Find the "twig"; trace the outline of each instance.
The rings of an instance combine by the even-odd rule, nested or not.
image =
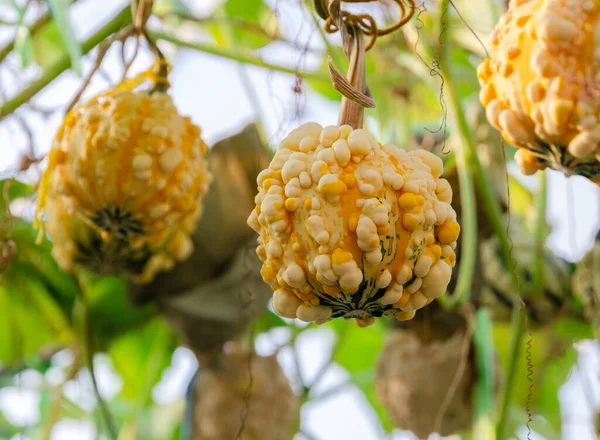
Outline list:
[[[456,162],[460,188],[461,218],[462,227],[460,252],[461,256],[457,281],[454,294],[450,300],[452,305],[461,305],[469,302],[471,293],[477,253],[477,218],[475,192],[472,171],[472,157],[476,155],[474,144],[470,130],[455,86],[456,82],[451,70],[445,41],[440,41],[439,69],[443,79],[443,84],[448,92],[455,127],[460,134],[462,142],[457,143]],[[447,39],[448,31],[445,21],[449,0],[444,0],[441,5],[440,20],[440,38]]]
[[[247,30],[263,36],[269,39],[273,42],[279,42],[284,43],[296,49],[304,50],[304,48],[295,43],[276,34],[271,33],[261,26],[245,20],[233,17],[198,17],[184,13],[174,12],[172,13],[164,14],[157,16],[160,18],[175,17],[187,21],[199,24],[224,23],[224,24],[238,28]],[[312,48],[308,48],[308,51],[315,53],[321,53],[320,49]]]
[[[84,344],[85,362],[89,370],[92,382],[93,390],[110,437],[113,440],[117,440],[118,434],[108,407],[100,393],[95,373],[94,364],[94,347],[93,332],[90,323],[90,313],[87,298],[85,283],[80,276],[76,276],[75,278],[79,287],[77,291],[79,300],[82,308],[82,328]]]
[[[34,81],[16,96],[3,104],[0,108],[0,120],[13,112],[32,98],[71,66],[71,60],[67,53],[63,53],[57,61],[43,72],[41,77]],[[95,47],[108,37],[122,28],[131,22],[131,14],[128,6],[122,10],[110,21],[90,37],[81,44],[82,56],[88,53]]]
[[[134,29],[132,25],[128,25],[108,40],[104,42],[100,45],[97,57],[94,65],[86,77],[84,81],[66,109],[64,114],[68,113],[74,107],[81,97],[82,95],[89,85],[94,75],[99,69],[106,54],[114,42],[119,41],[124,42],[133,33]]]

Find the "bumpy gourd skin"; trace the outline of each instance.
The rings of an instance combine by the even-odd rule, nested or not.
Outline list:
[[[208,149],[200,137],[200,129],[187,118],[179,115],[169,96],[162,93],[145,93],[119,89],[95,98],[83,104],[66,118],[62,135],[58,137],[50,154],[50,164],[43,179],[47,182],[47,194],[41,194],[40,208],[47,212],[46,229],[54,244],[53,255],[64,270],[72,270],[77,264],[100,273],[125,275],[140,283],[149,282],[159,270],[168,270],[177,261],[189,257],[193,247],[190,237],[201,214],[201,199],[207,189],[210,179],[204,157]]]
[[[383,314],[399,319],[410,319],[420,309],[445,292],[456,257],[454,250],[460,229],[451,205],[452,191],[447,181],[441,177],[443,166],[441,159],[424,150],[406,152],[393,145],[382,145],[374,142],[368,132],[345,125],[324,127],[316,123],[307,123],[292,131],[282,142],[269,167],[259,174],[256,207],[247,222],[259,234],[257,254],[264,263],[261,272],[264,279],[274,290],[273,308],[281,316],[319,323],[336,317],[357,318],[359,325],[368,325]]]
[[[600,114],[600,51],[597,44],[600,38],[600,2],[596,0],[512,0],[506,13],[500,20],[491,38],[492,47],[490,57],[479,66],[478,75],[481,86],[480,100],[486,110],[489,122],[502,133],[506,140],[520,148],[515,157],[519,170],[528,175],[547,167],[562,171],[566,175],[578,174],[589,178],[596,183],[600,182],[600,125],[598,121]]]

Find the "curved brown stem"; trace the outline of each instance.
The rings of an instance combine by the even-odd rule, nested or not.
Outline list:
[[[357,27],[352,28],[348,28],[348,32],[342,31],[345,48],[351,45],[349,60],[350,64],[346,78],[349,84],[337,83],[333,74],[334,87],[344,95],[342,99],[339,120],[340,125],[349,124],[353,129],[362,128],[363,124],[364,110],[366,102],[360,100],[360,95],[367,97],[364,93],[366,87],[365,80],[365,43],[362,33]],[[339,87],[340,85],[343,87],[349,85],[351,86],[345,94]],[[353,96],[352,91],[358,91],[359,93]],[[346,43],[349,39],[349,44]]]

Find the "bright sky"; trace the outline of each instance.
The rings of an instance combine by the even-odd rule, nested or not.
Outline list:
[[[174,67],[171,77],[171,93],[180,111],[191,116],[203,129],[203,136],[210,143],[238,130],[257,116],[252,100],[258,99],[260,116],[274,144],[294,126],[312,120],[328,125],[337,122],[337,105],[309,91],[305,93],[302,104],[303,113],[299,119],[293,119],[296,112],[293,89],[294,76],[269,72],[257,67],[241,67],[237,63],[189,50],[182,50],[172,59]],[[600,210],[599,195],[596,186],[581,178],[566,179],[557,173],[550,172],[548,218],[554,229],[548,243],[556,253],[571,260],[578,260],[590,246]],[[306,406],[302,418],[308,431],[319,440],[338,439],[358,440],[384,438],[358,390],[351,388],[323,402]],[[42,378],[32,372],[28,372],[21,378],[22,388],[0,389],[0,410],[11,420],[26,424],[35,423],[39,396],[32,388]],[[593,440],[590,424],[590,412],[582,397],[579,371],[574,373],[562,391],[567,426],[564,439]],[[158,402],[169,403],[182,397],[195,367],[195,360],[189,351],[180,348],[175,354],[172,365],[153,395]],[[79,38],[87,36],[97,28],[96,23],[104,22],[124,5],[124,1],[85,0],[74,6],[72,20]],[[305,377],[311,377],[325,360],[332,337],[326,331],[311,332],[300,338],[299,347]],[[280,1],[278,5],[285,33],[303,43],[309,38],[311,47],[323,48],[318,34],[310,32],[310,25],[297,19],[303,14],[294,1]],[[0,170],[12,167],[25,146],[25,139],[13,121],[0,123]],[[37,105],[48,108],[64,104],[69,100],[81,80],[70,72],[63,75],[34,100]],[[43,151],[47,150],[61,119],[59,114],[46,121],[23,110],[18,113],[34,121],[33,129],[37,143]],[[90,440],[94,438],[93,425],[66,420],[60,423],[53,434],[52,440]],[[281,44],[274,44],[261,51],[261,57],[296,67],[298,54]],[[114,395],[120,388],[119,378],[114,375],[106,361],[99,358],[98,365],[100,386],[106,396]],[[82,378],[66,392],[70,398],[91,411],[95,403],[86,379]],[[262,338],[256,345],[260,354],[271,354],[278,339],[286,335],[276,334]],[[337,384],[346,377],[342,368],[333,368],[322,383],[323,388]],[[119,72],[118,52],[111,52],[105,62],[105,71],[113,74],[114,80]],[[597,353],[590,344],[584,345],[586,372],[598,360]],[[279,359],[287,373],[293,372],[290,352],[282,351]],[[6,92],[21,88],[5,75],[0,77],[0,84]],[[107,86],[98,75],[88,91],[93,94]],[[197,14],[210,9],[215,0],[204,1],[194,8]],[[19,80],[25,83],[39,73],[35,68],[29,68]],[[62,369],[58,368],[49,372],[45,379],[59,381]],[[305,59],[304,68],[310,68],[321,60],[309,54]],[[149,57],[141,56],[135,66],[141,70],[148,65]],[[523,178],[528,185],[535,186],[535,178]],[[411,439],[415,437],[398,434],[393,439]],[[0,41],[11,36],[5,32],[0,34]],[[598,396],[599,390],[595,386],[593,395]]]

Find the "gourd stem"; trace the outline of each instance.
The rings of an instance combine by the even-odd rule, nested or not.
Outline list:
[[[365,88],[365,45],[362,33],[357,27],[352,28],[348,28],[351,32],[352,46],[349,61],[349,65],[347,78],[354,89],[363,92]],[[354,129],[363,128],[364,111],[364,107],[359,103],[345,96],[342,97],[339,119],[339,125],[349,125]]]

